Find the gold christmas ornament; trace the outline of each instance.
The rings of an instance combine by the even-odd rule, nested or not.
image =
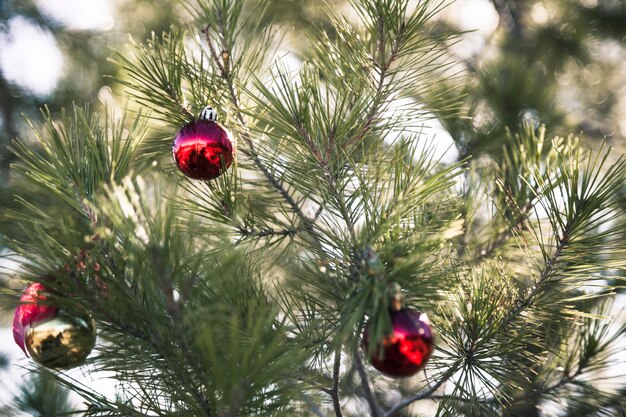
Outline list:
[[[68,369],[81,365],[93,349],[96,339],[96,330],[95,323],[90,316],[71,316],[60,310],[55,317],[37,322],[37,320],[26,327],[24,338],[26,348],[31,357],[38,363],[46,367],[56,369]]]

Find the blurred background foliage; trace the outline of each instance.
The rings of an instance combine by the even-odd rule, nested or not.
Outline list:
[[[0,54],[2,61],[0,68],[0,112],[1,118],[0,143],[0,168],[7,170],[13,158],[7,146],[13,137],[28,136],[28,128],[22,115],[28,118],[37,117],[42,106],[47,105],[53,114],[73,103],[88,103],[95,108],[107,99],[109,79],[105,78],[105,74],[114,75],[118,68],[108,60],[113,51],[127,42],[129,35],[139,39],[146,38],[152,30],[157,33],[168,29],[175,18],[178,1],[170,0],[151,0],[85,1],[79,9],[87,11],[91,3],[101,3],[95,10],[108,14],[99,18],[89,14],[82,23],[80,13],[69,18],[66,10],[81,3],[74,1],[69,2],[40,0],[1,0],[0,5],[0,32],[3,41],[0,45]],[[49,48],[59,49],[62,55],[62,67],[60,75],[50,74],[56,68],[46,67],[47,61],[27,58],[32,55],[49,56]],[[24,77],[25,73],[30,73],[46,79],[39,82],[33,81],[31,77]],[[55,5],[64,7],[59,13],[53,10]],[[38,64],[44,68],[29,68]]]
[[[473,155],[483,152],[495,152],[506,138],[503,134],[505,127],[517,128],[520,118],[532,117],[547,125],[550,134],[580,133],[592,143],[603,139],[622,148],[626,131],[626,109],[625,92],[626,68],[623,64],[626,57],[626,2],[618,0],[559,0],[529,1],[493,0],[490,4],[498,22],[495,30],[488,32],[481,30],[469,34],[458,44],[450,48],[464,66],[467,74],[465,90],[469,118],[464,122],[456,120],[446,126],[464,154]],[[464,22],[462,29],[471,29],[471,22]]]

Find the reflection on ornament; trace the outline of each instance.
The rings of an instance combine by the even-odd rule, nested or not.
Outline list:
[[[96,328],[93,319],[87,316],[71,316],[61,311],[53,318],[41,321],[35,321],[25,328],[24,342],[27,350],[34,360],[45,367],[57,369],[68,369],[82,364],[93,349],[96,339]]]
[[[406,377],[414,375],[425,365],[434,349],[434,340],[426,315],[410,309],[402,309],[398,311],[390,311],[391,318],[392,332],[379,341],[370,359],[373,366],[382,373],[392,377]],[[363,336],[365,350],[368,351],[369,345],[369,337],[367,327]]]
[[[207,106],[203,111],[199,120],[192,121],[186,125],[176,134],[173,146],[173,157],[178,167],[184,174],[193,179],[210,180],[220,176],[233,162],[233,145],[231,137],[228,131],[215,121],[217,117],[216,112]]]
[[[39,283],[32,283],[26,287],[20,299],[20,304],[16,308],[12,327],[14,340],[19,347],[26,353],[24,342],[24,338],[25,328],[33,322],[47,319],[53,317],[57,314],[58,309],[53,306],[45,304],[46,300],[45,294],[47,291],[43,284]]]

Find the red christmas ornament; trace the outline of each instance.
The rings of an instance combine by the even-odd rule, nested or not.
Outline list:
[[[403,308],[390,311],[392,328],[392,332],[379,341],[370,359],[371,363],[377,370],[390,377],[406,377],[414,375],[426,364],[434,349],[434,341],[427,315],[413,310]],[[369,353],[369,334],[366,326],[363,338],[365,350]]]
[[[44,293],[48,292],[45,286],[39,283],[33,283],[26,288],[20,299],[21,303],[15,310],[13,325],[13,334],[15,341],[25,354],[41,365],[53,369],[68,369],[82,364],[95,346],[96,336],[95,322],[87,312],[72,315],[54,306],[42,304],[48,299]]]
[[[210,180],[222,175],[224,167],[228,168],[231,164],[233,159],[233,142],[228,131],[216,122],[217,114],[212,108],[206,107],[201,114],[200,119],[189,123],[179,130],[175,137],[173,145],[173,157],[180,170],[190,178],[204,180]]]
[[[41,321],[54,317],[58,311],[56,307],[39,303],[45,302],[46,298],[44,294],[47,290],[41,283],[32,283],[26,287],[20,299],[20,304],[16,308],[12,327],[14,340],[19,347],[27,354],[24,341],[26,328],[34,322]]]

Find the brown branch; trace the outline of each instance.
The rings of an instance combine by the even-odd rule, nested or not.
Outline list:
[[[256,237],[260,238],[265,237],[280,237],[293,236],[304,229],[292,227],[282,229],[275,229],[269,228],[257,229],[246,227],[240,224],[236,224],[232,227],[235,227],[243,239],[251,237]],[[228,207],[228,206],[222,199],[221,210],[222,214],[235,223],[238,223],[234,215]]]
[[[334,411],[336,417],[342,417],[342,413],[340,405],[339,396],[339,374],[341,363],[341,346],[335,352],[334,364],[333,369],[333,385],[330,394],[332,399]]]
[[[244,380],[240,383],[238,388],[232,391],[235,393],[231,393],[231,397],[227,409],[218,413],[218,417],[238,417],[244,404],[245,398],[245,394],[249,386],[248,382]]]
[[[245,228],[244,226],[239,226],[238,229],[243,238],[252,237],[273,237],[294,236],[298,231],[303,229],[294,228],[278,229],[265,228],[257,230]]]

